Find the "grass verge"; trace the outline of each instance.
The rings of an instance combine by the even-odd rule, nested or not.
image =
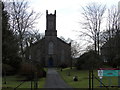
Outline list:
[[[66,68],[61,71],[60,68],[58,71],[63,79],[66,83],[74,88],[88,88],[89,87],[89,83],[88,70],[77,70],[76,68],[70,69],[71,68]],[[111,85],[112,86],[117,86],[118,84],[118,77],[103,77],[102,82],[107,86]],[[94,88],[98,88],[100,86],[100,82],[97,82],[99,81],[94,78]],[[78,81],[75,82],[74,80],[73,82],[73,78],[75,75],[78,76]],[[97,75],[97,70],[94,70],[94,74],[98,79],[99,77]],[[67,75],[70,73],[70,76]]]
[[[5,80],[3,76],[2,81],[2,88],[14,88],[18,86],[19,85],[21,86],[17,87],[19,88],[31,88],[31,81],[25,81],[26,82],[22,81],[23,80],[25,79],[24,78],[19,76],[6,76],[6,83],[5,85]],[[45,79],[46,78],[40,78],[38,81],[38,88],[43,88],[44,87]],[[34,81],[32,81],[32,87],[34,87]],[[21,82],[25,82],[21,85],[19,84],[23,83]]]

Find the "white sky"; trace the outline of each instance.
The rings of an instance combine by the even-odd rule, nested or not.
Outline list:
[[[92,2],[96,2],[107,6],[108,7],[110,7],[112,5],[117,5],[120,0],[26,0],[24,1],[28,1],[31,9],[35,10],[34,11],[42,13],[42,15],[40,19],[38,21],[38,25],[37,23],[36,28],[40,30],[40,33],[44,33],[46,28],[46,10],[48,10],[48,13],[54,13],[54,10],[56,10],[56,26],[58,37],[63,36],[65,39],[70,38],[74,40],[77,40],[78,38],[79,33],[75,31],[79,31],[82,30],[82,29],[79,23],[82,19],[81,14],[82,10],[81,7],[83,7]],[[4,0],[7,1],[12,1],[10,0]],[[23,0],[18,0],[21,1]]]
[[[54,10],[56,10],[56,17],[57,15],[56,20],[56,26],[58,37],[61,36],[62,36],[67,39],[68,38],[72,38],[70,39],[76,40],[78,37],[78,32],[77,34],[76,30],[81,30],[80,24],[77,22],[80,22],[81,18],[80,13],[81,15],[82,8],[81,10],[81,6],[83,7],[87,5],[88,3],[93,2],[97,2],[102,4],[106,4],[107,6],[116,5],[117,5],[119,0],[28,0],[29,3],[31,8],[37,12],[41,12],[42,14],[42,15],[38,22],[37,27],[40,31],[40,33],[44,33],[46,28],[46,10],[48,10],[48,13],[54,13]]]
[[[48,13],[54,13],[54,10],[56,10],[56,17],[57,15],[56,20],[56,26],[58,37],[63,36],[65,39],[70,38],[74,40],[77,40],[78,38],[78,32],[77,34],[76,30],[78,31],[83,29],[81,28],[79,23],[77,22],[80,22],[81,18],[80,14],[81,14],[82,11],[81,6],[83,7],[90,3],[91,2],[95,2],[103,4],[106,4],[107,6],[116,5],[118,4],[119,0],[28,0],[30,6],[33,10],[37,12],[41,12],[42,14],[41,18],[38,20],[38,24],[36,26],[38,30],[39,28],[40,32],[40,33],[44,33],[46,28],[46,10],[48,10]]]

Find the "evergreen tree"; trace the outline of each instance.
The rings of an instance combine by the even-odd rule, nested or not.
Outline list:
[[[14,67],[17,67],[19,62],[20,62],[20,58],[18,56],[18,52],[19,50],[17,37],[15,36],[12,30],[10,30],[9,20],[9,16],[7,12],[7,11],[4,10],[4,4],[2,4],[2,61],[4,64],[8,64]]]

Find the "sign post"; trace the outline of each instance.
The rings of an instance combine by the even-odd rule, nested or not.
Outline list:
[[[118,85],[120,88],[120,69],[116,68],[99,68],[98,71],[98,75],[100,78],[100,82],[103,82],[102,81],[102,76],[106,76],[109,77],[114,76],[118,76]],[[112,80],[111,82],[111,78],[108,78],[108,86],[111,86]],[[101,83],[100,84],[101,87]]]
[[[98,77],[100,78],[100,87],[102,87],[102,76]]]
[[[100,87],[102,87],[102,80],[103,74],[103,70],[98,70],[98,75],[100,79]]]

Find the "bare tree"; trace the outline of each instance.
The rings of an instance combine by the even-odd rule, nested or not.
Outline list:
[[[25,43],[27,47],[31,46],[31,44],[36,42],[42,39],[43,37],[44,39],[44,34],[39,33],[39,30],[32,30],[32,32],[26,32],[25,34],[25,38],[24,36],[25,40]]]
[[[116,6],[112,6],[110,7],[112,8],[108,9],[107,13],[108,12],[107,16],[107,20],[105,21],[107,21],[106,28],[101,34],[100,36],[101,40],[101,43],[104,44],[105,43],[112,38],[114,38],[114,37],[119,31],[119,19],[118,21],[119,17],[118,8]]]
[[[84,8],[83,9],[83,13],[82,13],[84,20],[84,22],[81,22],[81,23],[83,27],[83,29],[87,30],[85,31],[79,31],[81,32],[81,36],[86,36],[90,38],[94,41],[94,48],[96,52],[97,50],[99,54],[99,37],[101,29],[101,26],[103,18],[104,13],[106,9],[106,6],[105,5],[101,5],[96,3],[91,3]]]
[[[21,1],[21,2],[17,0],[13,0],[12,4],[11,2],[10,5],[10,11],[9,11],[10,13],[10,17],[11,29],[14,30],[15,34],[19,35],[18,36],[20,48],[21,56],[23,60],[24,58],[24,45],[23,43],[25,40],[24,41],[25,33],[33,29],[34,28],[34,24],[35,24],[37,19],[39,18],[41,14],[39,13],[35,13],[33,10],[31,11],[28,5],[28,2],[24,1],[26,0]]]
[[[72,58],[76,58],[76,57],[80,56],[81,52],[81,47],[79,43],[75,41],[72,40],[71,43],[71,56]]]
[[[119,42],[120,44],[120,35],[119,20],[119,15],[118,8],[116,6],[112,6],[109,10],[108,8],[108,15],[107,19],[106,30],[103,32],[102,33],[100,37],[101,37],[101,41],[103,44],[102,49],[102,53],[105,58],[110,64],[114,66],[115,64],[115,66],[117,65],[117,61],[114,59],[118,58],[120,51]]]
[[[88,52],[94,50],[94,43],[93,45],[88,45],[86,48],[87,53]]]
[[[116,6],[112,6],[109,10],[108,8],[108,14],[107,19],[106,30],[103,31],[100,36],[101,40],[101,43],[104,44],[109,41],[109,40],[113,38],[118,34],[119,34],[120,31],[119,26],[119,19],[118,21],[119,17],[118,8]],[[111,44],[113,44],[112,42]]]
[[[118,8],[117,10],[116,6],[112,6],[109,10],[108,8],[108,13],[107,24],[106,28],[107,26],[106,31],[107,33],[108,31],[108,34],[109,38],[108,36],[109,39],[113,37],[119,29],[118,28]]]
[[[67,43],[71,43],[71,57],[74,58],[80,55],[81,53],[81,47],[79,43],[69,38],[65,39],[62,35],[60,38],[60,39]]]

